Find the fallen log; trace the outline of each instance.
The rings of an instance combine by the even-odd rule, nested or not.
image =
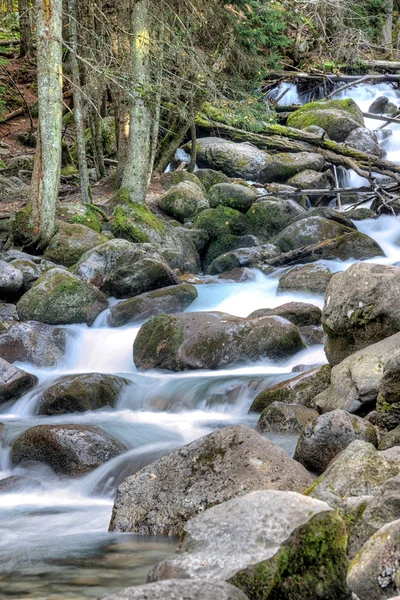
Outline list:
[[[400,119],[392,117],[385,115],[378,115],[371,113],[363,112],[363,116],[366,118],[377,120],[384,121],[387,123],[391,123],[400,124]]]
[[[364,60],[363,63],[366,67],[375,69],[379,70],[392,71],[400,71],[400,62],[393,61],[371,60]]]

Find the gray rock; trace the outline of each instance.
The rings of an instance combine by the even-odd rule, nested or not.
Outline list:
[[[102,600],[248,600],[248,597],[240,590],[234,586],[217,580],[191,579],[190,581],[184,580],[173,580],[165,581],[134,587],[128,588],[114,594],[103,597]]]
[[[364,545],[357,556],[350,565],[347,580],[349,587],[357,596],[361,600],[386,600],[400,591],[400,520],[396,520],[384,526],[371,537]]]
[[[51,386],[41,393],[37,401],[36,410],[38,414],[47,415],[52,415],[90,411],[105,407],[114,407],[124,387],[129,385],[129,381],[121,377],[96,373],[87,373],[89,374],[69,375],[60,378]]]
[[[24,258],[17,258],[9,262],[10,265],[17,269],[21,271],[23,278],[23,288],[25,291],[31,288],[34,282],[38,279],[48,270],[56,266],[55,263],[43,259],[39,261],[34,261],[30,259]]]
[[[384,96],[380,96],[371,104],[368,110],[369,113],[381,115],[384,112],[385,108],[389,102],[389,101],[388,97]]]
[[[377,156],[380,158],[384,155],[383,149],[379,146],[377,138],[375,134],[367,129],[362,127],[353,130],[347,138],[344,143],[363,152]]]
[[[15,304],[11,304],[0,302],[0,334],[8,330],[15,324],[19,321],[19,320]]]
[[[29,321],[33,320],[54,325],[80,323],[92,324],[98,315],[108,307],[107,297],[96,288],[82,280],[78,277],[62,269],[54,268],[47,272],[38,279],[29,291],[24,294],[17,304],[17,310],[19,317],[22,321]]]
[[[8,298],[13,297],[20,291],[23,285],[23,277],[21,271],[12,266],[4,261],[0,260],[0,299],[5,300]]]
[[[85,253],[91,249],[106,242],[107,238],[88,227],[80,224],[72,224],[58,221],[58,232],[54,235],[46,249],[43,258],[54,263],[68,267],[73,266],[81,257]]]
[[[28,429],[17,437],[11,444],[11,459],[13,466],[26,466],[36,462],[48,464],[56,473],[71,476],[75,476],[90,472],[109,460],[125,452],[126,448],[100,428],[95,426],[71,425],[38,425]]]
[[[275,182],[286,182],[294,176],[303,171],[308,170],[321,171],[325,165],[325,160],[322,155],[310,152],[300,152],[296,153],[277,153],[272,155],[268,158],[266,166],[263,169],[259,178],[262,183]]]
[[[271,403],[268,407],[264,409],[257,424],[257,430],[261,432],[281,434],[288,433],[299,433],[313,421],[317,420],[319,412],[301,405],[293,404],[286,404],[282,402],[276,401]]]
[[[303,467],[294,461],[280,448],[248,427],[241,425],[218,430],[175,451],[128,478],[119,486],[114,505],[110,526],[113,531],[130,531],[146,534],[179,534],[187,520],[209,507],[254,490],[266,489],[302,491],[312,482],[312,478]]]
[[[283,252],[287,252],[301,247],[319,243],[324,241],[330,239],[345,235],[347,233],[353,233],[351,229],[331,220],[318,216],[310,216],[302,219],[292,224],[287,227],[270,241],[280,247]]]
[[[400,268],[396,267],[377,264],[356,263],[344,272],[335,274],[327,288],[322,317],[322,324],[328,336],[326,351],[329,362],[333,365],[337,364],[348,356],[359,350],[386,338],[400,331],[400,307],[397,300],[400,294]]]
[[[271,196],[257,202],[252,205],[246,214],[246,228],[248,233],[259,236],[265,239],[269,239],[283,230],[298,218],[307,214],[304,208],[294,201],[289,199],[276,198]]]
[[[398,351],[400,340],[400,333],[399,333],[361,350],[349,356],[340,363],[332,368],[331,377],[331,386],[324,391],[315,398],[316,405],[322,412],[326,412],[337,409],[343,409],[353,413],[362,411],[367,412],[370,407],[375,405],[377,399],[385,365],[390,358]]]
[[[344,226],[357,231],[357,227],[355,225],[349,217],[347,212],[345,213],[339,212],[331,208],[325,206],[313,208],[298,216],[296,219],[297,222],[306,218],[313,217],[321,217],[337,223]]]
[[[400,423],[400,399],[399,395],[400,381],[400,354],[398,350],[385,362],[382,379],[379,384],[379,394],[376,408],[378,412],[378,421],[380,425],[385,427],[390,430],[396,428]],[[390,440],[393,440],[393,436],[391,436]]]
[[[279,317],[262,317],[255,319],[245,319],[218,312],[195,312],[172,315],[161,315],[153,317],[141,327],[134,342],[133,353],[136,366],[142,369],[158,368],[179,371],[190,369],[216,369],[228,364],[251,360],[257,360],[263,357],[276,358],[289,356],[304,348],[299,331],[292,323]]]
[[[324,295],[329,283],[333,276],[333,274],[328,267],[322,264],[309,264],[309,265],[293,267],[279,278],[278,291],[284,292],[288,290]]]
[[[205,187],[195,173],[191,173],[185,170],[176,170],[162,173],[160,177],[160,181],[163,187],[167,191],[181,183],[189,183],[194,185],[201,189],[202,195],[205,198],[207,191]]]
[[[185,536],[174,558],[165,560],[154,567],[148,576],[150,581],[174,578],[206,578],[219,577],[235,585],[244,591],[251,600],[263,598],[307,598],[314,600],[323,598],[348,599],[349,595],[345,581],[347,565],[345,531],[344,523],[328,505],[295,493],[276,491],[257,491],[213,507],[189,521],[184,528]],[[321,543],[324,536],[326,543]]]
[[[215,275],[234,269],[241,267],[257,268],[259,264],[277,255],[279,250],[273,244],[264,244],[260,246],[247,248],[245,247],[240,248],[223,253],[213,260],[207,269],[208,274]],[[247,238],[253,236],[241,236],[242,238],[246,237]]]
[[[271,315],[279,316],[288,320],[295,324],[297,326],[320,325],[321,321],[322,313],[320,308],[312,304],[297,302],[290,302],[274,308],[268,309],[259,309],[250,314],[247,318],[254,318],[264,316],[273,316]]]
[[[209,204],[213,209],[219,205],[227,206],[242,212],[246,212],[251,206],[257,197],[257,191],[249,186],[231,183],[220,183],[210,188],[209,193]]]
[[[52,367],[60,363],[64,356],[65,349],[67,338],[67,333],[63,329],[40,323],[33,321],[22,323],[17,323],[8,330],[0,335],[0,357],[11,363],[16,361],[23,362],[29,362],[40,368]]]
[[[0,358],[0,403],[11,400],[15,401],[38,383],[38,378],[35,376],[15,366]]]
[[[377,435],[374,426],[369,422],[355,415],[350,414],[343,410],[335,410],[320,416],[314,421],[306,425],[298,440],[295,453],[295,459],[311,471],[320,474],[324,472],[333,458],[355,440],[360,440],[377,445]]]
[[[247,180],[252,180],[257,181],[262,170],[266,166],[269,155],[265,152],[256,148],[252,144],[242,143],[237,144],[221,138],[216,138],[209,137],[197,139],[197,159],[199,166],[221,171],[229,177],[235,177]]]
[[[110,294],[118,298],[125,298],[139,295],[139,294],[181,283],[175,272],[168,266],[168,264],[160,259],[152,258],[143,258],[136,261],[128,261],[120,266],[110,275],[107,286]]]
[[[367,219],[376,219],[378,216],[373,210],[365,208],[355,208],[351,210],[347,210],[345,214],[349,218],[353,220],[359,221]]]
[[[290,178],[287,182],[287,184],[297,189],[311,190],[318,189],[332,189],[332,177],[329,171],[319,172],[311,169],[307,169]],[[318,196],[313,195],[310,200],[315,204],[318,199]]]
[[[156,315],[182,312],[197,298],[198,294],[196,289],[193,285],[186,283],[176,285],[164,288],[152,292],[148,292],[122,302],[113,306],[110,310],[108,317],[108,324],[112,327],[117,327],[125,324],[129,322],[137,322],[142,321]]]
[[[230,183],[230,178],[225,175],[222,171],[217,171],[210,169],[198,169],[194,174],[200,181],[205,188],[207,192],[215,185],[222,183]]]
[[[256,397],[251,406],[250,411],[261,412],[273,402],[281,402],[289,404],[299,404],[311,408],[315,408],[314,399],[319,393],[329,387],[331,370],[329,365],[323,365],[309,370],[291,379],[284,381],[269,388],[263,391]]]
[[[218,275],[218,279],[227,280],[233,281],[238,283],[248,281],[254,280],[256,277],[255,272],[245,267],[238,267],[230,270],[231,271],[226,271]]]
[[[188,181],[184,181],[172,187],[171,187],[159,201],[159,206],[166,214],[183,223],[187,220],[193,219],[199,211],[209,208],[209,204],[205,197],[204,193],[200,186],[200,182],[196,184]]]
[[[303,339],[307,346],[320,345],[324,345],[326,340],[326,336],[322,328],[317,326],[307,325],[309,326],[303,326],[299,327],[299,330]]]

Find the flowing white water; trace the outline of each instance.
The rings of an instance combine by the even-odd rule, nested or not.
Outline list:
[[[28,364],[19,365],[39,376],[39,385],[15,403],[3,406],[0,421],[5,424],[6,436],[0,451],[0,480],[12,475],[30,477],[23,490],[0,495],[0,598],[71,598],[98,597],[107,591],[142,582],[151,565],[172,551],[175,542],[162,539],[108,534],[108,526],[116,487],[124,478],[172,450],[220,427],[238,423],[254,425],[257,417],[248,413],[252,401],[261,389],[292,376],[292,368],[299,364],[313,365],[325,362],[323,346],[315,346],[279,363],[265,360],[215,371],[202,371],[178,373],[136,371],[131,348],[140,326],[127,326],[113,329],[106,326],[106,311],[92,327],[78,325],[66,327],[70,335],[66,355],[62,364],[51,370],[38,369]],[[9,448],[13,438],[27,428],[40,423],[74,423],[99,425],[126,445],[128,451],[86,476],[74,479],[58,477],[46,467],[12,469]],[[114,409],[50,417],[37,416],[38,394],[62,375],[89,372],[121,374],[131,381]],[[188,311],[218,310],[245,317],[256,309],[274,307],[292,300],[310,302],[322,307],[323,297],[300,294],[277,294],[278,273],[266,276],[255,270],[255,280],[242,283],[233,283],[216,280],[198,287],[199,296]],[[385,251],[386,257],[372,260],[386,265],[400,263],[400,218],[385,216],[356,223],[359,230],[373,237]],[[398,93],[389,86],[380,85],[346,89],[346,96],[353,97],[364,111],[380,95],[386,95],[395,103],[399,101]],[[390,126],[391,135],[382,142],[391,160],[400,162],[400,128]],[[293,451],[295,440],[294,436],[273,436],[274,441],[282,445],[289,453]],[[352,261],[324,261],[334,272],[346,269]],[[289,105],[299,100],[293,85],[281,102]],[[371,121],[368,126],[378,128],[380,121]],[[350,182],[357,181],[351,173]]]

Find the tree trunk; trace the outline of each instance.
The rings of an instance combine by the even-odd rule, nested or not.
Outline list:
[[[122,94],[122,101],[120,106],[119,159],[118,179],[120,187],[126,189],[132,201],[144,203],[152,170],[151,155],[152,111],[149,95],[150,91],[150,69],[149,0],[140,0],[130,5],[130,54],[129,77],[133,82],[128,91]]]
[[[77,57],[78,47],[77,24],[77,19],[76,0],[68,0],[69,23],[70,27],[71,47],[72,51],[70,56],[72,81],[73,85],[74,113],[74,118],[76,134],[77,151],[80,176],[81,198],[83,204],[90,204],[92,200],[87,164],[84,131],[84,115],[79,68]]]
[[[383,11],[383,17],[384,21],[382,29],[382,40],[383,44],[387,49],[388,51],[392,52],[392,47],[393,25],[393,15],[394,5],[393,0],[385,0]]]
[[[56,209],[58,198],[61,164],[62,108],[62,0],[36,0],[37,8],[37,66],[39,115],[38,142],[30,194],[30,225],[35,236],[38,247],[45,247],[56,231]]]
[[[31,57],[33,53],[33,44],[31,27],[30,14],[30,0],[18,0],[19,23],[20,31],[20,58],[27,57]]]

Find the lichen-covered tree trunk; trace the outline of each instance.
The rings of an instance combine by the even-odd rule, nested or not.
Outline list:
[[[39,247],[45,246],[54,234],[56,230],[56,209],[58,197],[61,165],[62,109],[62,0],[36,0],[37,14],[37,65],[39,113],[38,142],[30,194],[30,209],[29,220],[33,235]]]
[[[78,160],[80,176],[81,198],[83,204],[90,204],[92,200],[87,164],[84,131],[84,109],[81,89],[81,85],[79,67],[77,58],[78,48],[77,21],[77,4],[76,0],[68,0],[68,7],[70,31],[71,50],[72,50],[70,58],[71,66],[71,72],[73,87],[74,111],[74,117]]]
[[[383,14],[382,41],[384,45],[388,51],[392,51],[393,22],[394,0],[385,0],[383,8]]]
[[[31,3],[30,0],[18,0],[19,25],[20,29],[20,58],[32,56],[33,52],[33,44],[31,26],[30,16],[29,11],[31,7]]]
[[[130,25],[130,62],[128,76],[132,81],[131,88],[121,95],[119,111],[119,146],[118,159],[119,163],[118,178],[120,187],[126,189],[132,201],[144,203],[148,185],[152,170],[151,158],[152,150],[151,138],[153,117],[152,102],[150,95],[150,28],[149,0],[140,0],[135,2],[131,0],[129,9]]]

